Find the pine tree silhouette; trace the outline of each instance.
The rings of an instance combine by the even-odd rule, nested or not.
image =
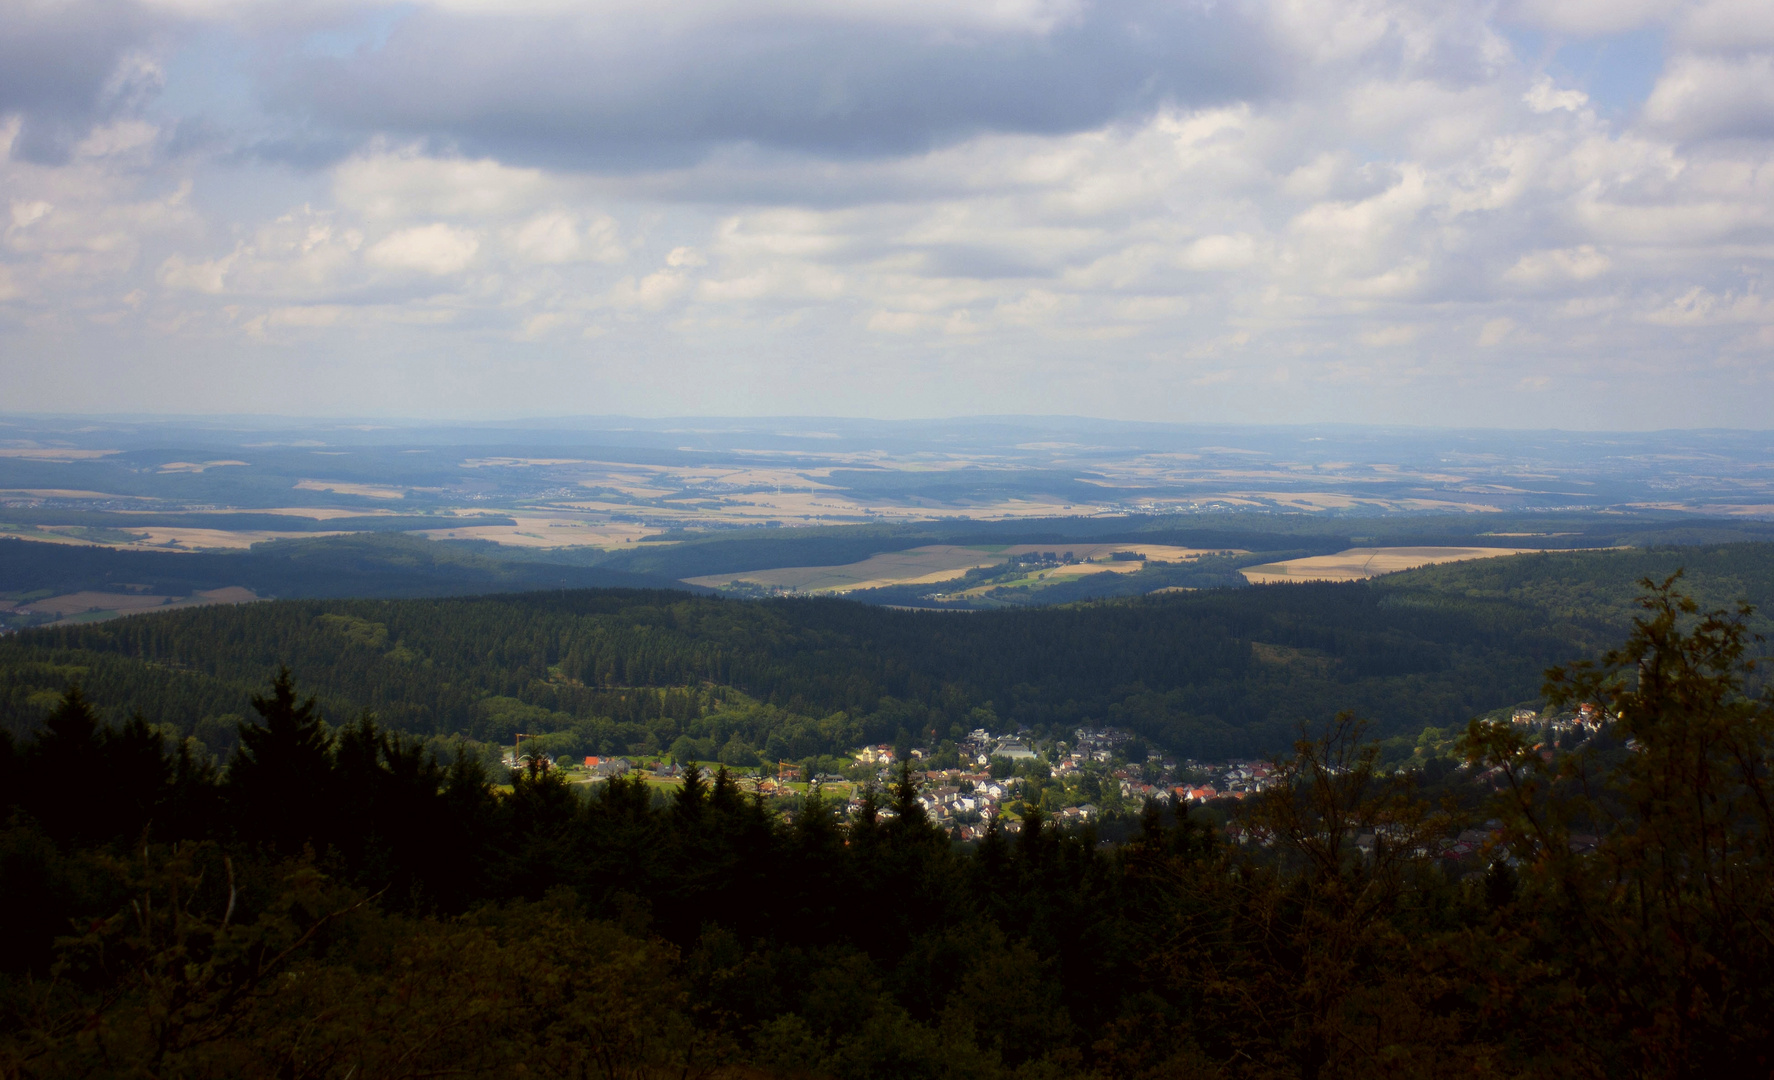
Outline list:
[[[263,720],[263,724],[242,723],[239,728],[241,742],[229,767],[227,782],[229,799],[237,814],[235,826],[244,837],[270,843],[283,852],[295,852],[308,840],[320,847],[332,838],[334,742],[322,724],[313,696],[298,704],[290,670],[284,666],[273,680],[270,697],[254,696],[251,704]]]
[[[96,711],[78,686],[69,685],[32,743],[25,747],[21,781],[22,806],[51,838],[64,842],[92,842],[103,829],[99,809],[90,797],[85,778],[98,761],[100,720]]]
[[[35,740],[19,756],[18,796],[21,807],[38,822],[48,836],[65,843],[98,844],[122,837],[136,840],[169,798],[172,766],[159,735],[137,714],[119,728],[107,728],[79,687],[70,685]]]

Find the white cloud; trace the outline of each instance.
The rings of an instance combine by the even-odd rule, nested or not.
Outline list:
[[[523,215],[541,203],[557,199],[569,186],[535,168],[513,168],[492,160],[428,155],[409,147],[399,152],[379,151],[347,159],[331,171],[335,204],[371,219],[449,218],[453,217],[498,218]]]
[[[1518,0],[1508,8],[1512,18],[1548,29],[1583,36],[1597,36],[1618,34],[1668,19],[1684,6],[1677,0]]]
[[[1413,326],[1395,325],[1371,328],[1362,332],[1359,337],[1362,344],[1372,347],[1393,347],[1411,344],[1416,340],[1419,332],[1418,328]]]
[[[1588,96],[1581,91],[1573,89],[1559,90],[1550,78],[1543,76],[1535,81],[1522,100],[1536,113],[1545,113],[1560,109],[1576,112],[1588,104]]]
[[[1717,294],[1697,286],[1642,316],[1645,322],[1678,327],[1742,324],[1774,324],[1774,302],[1753,292]]]
[[[820,20],[833,16],[832,6],[819,0],[698,0],[676,3],[665,9],[646,0],[604,0],[590,4],[577,0],[430,0],[424,6],[471,16],[517,14],[540,16],[575,13],[604,20],[685,26],[751,22],[760,18]],[[1078,0],[849,0],[842,12],[847,19],[877,23],[951,29],[976,28],[1042,34],[1077,16],[1084,5]]]
[[[1687,6],[1675,23],[1675,39],[1684,47],[1728,52],[1774,47],[1774,7],[1761,0],[1707,0]]]
[[[535,216],[509,232],[510,245],[520,260],[540,264],[564,264],[585,261],[604,263],[620,263],[628,257],[628,249],[621,239],[618,224],[607,215],[597,215],[587,224],[581,225],[579,215],[566,211],[552,211]]]
[[[1644,107],[1646,119],[1653,128],[1678,140],[1732,136],[1774,137],[1774,55],[1731,56],[1689,55],[1676,56],[1657,82]]]
[[[1605,274],[1613,264],[1608,257],[1591,246],[1585,245],[1578,248],[1532,252],[1523,255],[1503,276],[1506,281],[1519,284],[1534,286],[1565,282],[1585,282]]]
[[[367,252],[367,260],[374,265],[396,269],[412,270],[436,276],[455,274],[466,268],[472,261],[480,246],[478,238],[469,230],[444,223],[434,223],[398,231],[373,245]]]
[[[632,275],[624,277],[611,286],[602,299],[606,305],[619,309],[639,309],[645,311],[658,311],[685,291],[689,279],[683,271],[673,268],[660,270],[636,280]]]
[[[25,229],[47,217],[54,210],[53,203],[40,199],[29,201],[17,201],[11,204],[12,228]]]
[[[1240,269],[1252,265],[1258,258],[1255,241],[1249,234],[1219,235],[1203,237],[1190,243],[1179,257],[1180,264],[1192,270],[1225,270]]]
[[[1515,321],[1508,317],[1499,317],[1485,322],[1477,339],[1477,344],[1483,347],[1490,347],[1500,344],[1509,337],[1516,327]]]
[[[157,274],[160,283],[172,289],[218,294],[224,291],[224,280],[234,260],[234,256],[196,262],[188,262],[183,255],[173,254],[162,263]]]
[[[925,314],[910,312],[882,311],[872,313],[865,326],[868,330],[879,333],[906,334],[940,326],[942,321]]]
[[[799,0],[649,6],[624,0],[593,9],[418,4],[393,21],[388,52],[352,53],[363,110],[347,123],[283,84],[258,86],[274,113],[229,112],[244,134],[220,133],[151,100],[160,84],[191,99],[176,52],[116,47],[96,71],[116,102],[47,138],[34,112],[0,119],[0,186],[8,206],[0,248],[0,349],[48,372],[71,324],[108,338],[94,356],[229,345],[376,358],[421,350],[446,377],[415,389],[476,407],[520,391],[499,377],[495,347],[511,346],[569,383],[583,342],[649,378],[606,377],[610,409],[672,407],[643,388],[661,362],[714,400],[761,400],[808,411],[919,413],[993,407],[1007,364],[1022,372],[1014,407],[1154,416],[1312,418],[1519,420],[1509,395],[1530,379],[1576,388],[1595,370],[1634,372],[1606,392],[1654,403],[1670,355],[1735,358],[1705,371],[1761,378],[1774,196],[1768,5],[1567,2],[1515,9],[1506,17],[1576,37],[1666,26],[1671,53],[1642,111],[1615,111],[1517,53],[1481,0],[1226,5],[1191,24],[1262,78],[1152,84],[1108,108],[1093,98],[1104,63],[1139,66],[1138,35],[1186,16],[1143,0],[819,5]],[[806,84],[807,53],[778,70],[751,71],[717,46],[742,26],[774,42],[790,29],[890,68],[925,45],[937,72],[961,42],[998,99],[951,102],[961,126],[916,111],[936,76]],[[195,4],[179,14],[267,48],[347,20],[326,10]],[[390,85],[402,47],[455,34],[429,78],[436,102]],[[1443,413],[1355,396],[1355,387],[1405,387],[1425,398],[1465,386]],[[518,31],[548,38],[533,71],[491,55]],[[786,356],[841,357],[848,382],[789,368]],[[621,46],[608,71],[665,73],[599,83],[596,59]],[[845,126],[891,133],[863,146],[831,133]],[[1743,394],[1718,393],[1719,410],[1747,408]],[[494,138],[488,103],[510,105]],[[486,40],[460,37],[478,19]]]

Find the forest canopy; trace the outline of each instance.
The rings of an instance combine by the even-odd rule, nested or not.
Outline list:
[[[867,790],[845,824],[815,795],[789,821],[746,796],[725,769],[706,780],[692,769],[667,797],[639,778],[610,780],[586,795],[534,764],[500,789],[475,759],[442,760],[366,715],[332,728],[284,670],[256,690],[225,773],[167,745],[142,719],[107,725],[82,691],[66,689],[30,738],[0,738],[0,1075],[26,1077],[422,1076],[829,1077],[839,1080],[1147,1080],[1178,1075],[1247,1078],[1765,1075],[1774,1050],[1774,790],[1774,702],[1744,692],[1752,641],[1747,609],[1706,612],[1667,583],[1650,587],[1620,647],[1548,673],[1541,690],[1556,707],[1590,704],[1604,728],[1571,750],[1549,750],[1510,723],[1473,720],[1459,741],[1469,774],[1457,798],[1432,801],[1420,775],[1380,768],[1363,723],[1344,713],[1301,734],[1269,785],[1230,822],[1148,802],[1135,833],[1118,846],[1054,829],[1031,807],[1014,837],[995,827],[969,852],[926,820],[909,769],[891,791]],[[1449,836],[1482,835],[1477,860],[1443,858]]]
[[[766,758],[843,753],[859,742],[952,738],[989,718],[1004,726],[1058,731],[1084,724],[1119,725],[1177,754],[1205,758],[1274,751],[1287,745],[1297,727],[1349,707],[1370,719],[1379,735],[1411,734],[1537,698],[1541,670],[1576,650],[1599,649],[1629,624],[1633,580],[1688,567],[1691,585],[1708,603],[1773,600],[1774,544],[1540,554],[1434,567],[1365,582],[1198,591],[1052,608],[972,613],[908,612],[827,599],[736,601],[669,591],[586,590],[429,600],[296,600],[190,610],[25,632],[0,641],[0,722],[20,736],[32,731],[72,679],[119,717],[135,713],[177,738],[195,736],[224,760],[252,694],[285,663],[337,721],[368,707],[393,731],[507,744],[517,731],[563,734],[562,749],[590,754],[665,752],[681,738],[717,748],[738,741]]]

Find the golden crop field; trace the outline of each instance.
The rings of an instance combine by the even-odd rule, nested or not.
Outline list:
[[[1310,581],[1354,581],[1433,564],[1518,554],[1538,550],[1530,548],[1493,547],[1364,547],[1350,549],[1331,555],[1303,558],[1245,568],[1241,572],[1253,584]]]
[[[749,583],[799,592],[827,592],[880,587],[897,584],[937,583],[962,576],[968,569],[1000,563],[1007,556],[977,548],[946,545],[932,545],[898,552],[883,553],[855,563],[835,566],[790,567],[733,574],[710,575],[684,579],[687,583],[716,587],[737,580]]]
[[[245,587],[234,586],[200,592],[187,597],[180,597],[130,592],[81,591],[18,605],[16,610],[43,615],[55,615],[64,618],[94,612],[125,614],[147,611],[159,611],[200,606],[249,602],[260,598]]]
[[[737,581],[796,592],[838,592],[907,584],[934,584],[959,578],[972,568],[999,565],[1012,556],[1050,551],[1060,554],[1069,552],[1081,562],[1043,571],[1050,577],[1105,572],[1135,572],[1144,564],[1137,560],[1111,561],[1111,555],[1118,552],[1144,554],[1149,560],[1178,562],[1192,560],[1212,551],[1157,544],[1028,544],[997,547],[962,547],[950,545],[933,545],[876,555],[856,563],[834,566],[793,567],[685,578],[686,583],[717,587]]]

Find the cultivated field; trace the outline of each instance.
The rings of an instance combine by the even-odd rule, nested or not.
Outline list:
[[[296,489],[384,499],[402,499],[406,497],[406,491],[397,488],[335,481],[305,479],[294,485]]]
[[[687,583],[715,587],[738,581],[796,592],[839,592],[901,584],[937,583],[959,577],[971,568],[995,565],[1005,561],[1006,555],[976,548],[945,545],[934,545],[897,552],[885,553],[854,563],[835,566],[790,567],[731,574],[710,575],[684,579]]]
[[[1176,562],[1188,561],[1213,552],[1175,546],[1147,544],[1052,544],[979,547],[933,545],[877,555],[859,562],[836,566],[794,567],[684,578],[687,583],[717,588],[735,581],[801,593],[841,592],[906,584],[935,584],[959,578],[972,568],[1000,565],[1014,555],[1047,552],[1063,555],[1069,553],[1080,562],[1041,571],[1050,578],[1104,572],[1135,572],[1145,564],[1137,560],[1113,561],[1110,556],[1117,552],[1143,554],[1150,560]]]
[[[209,605],[241,603],[260,599],[257,595],[244,587],[235,586],[203,591],[186,597],[129,592],[84,591],[22,603],[10,608],[21,613],[58,616],[61,621],[82,621],[152,611],[158,611]]]
[[[564,515],[538,516],[512,514],[515,525],[466,525],[458,528],[424,530],[418,534],[437,540],[485,540],[508,546],[545,549],[587,546],[615,547],[636,542],[642,537],[656,532],[657,528],[634,522],[602,522]]]
[[[1530,548],[1495,547],[1398,547],[1394,548],[1351,548],[1336,554],[1297,559],[1246,568],[1240,572],[1253,584],[1310,581],[1354,581],[1433,564],[1518,554],[1538,550]]]

